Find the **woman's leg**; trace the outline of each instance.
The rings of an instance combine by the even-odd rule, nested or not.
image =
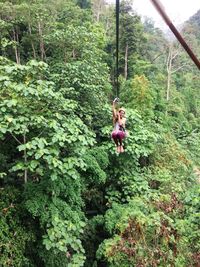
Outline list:
[[[120,150],[119,141],[118,135],[118,132],[117,131],[113,131],[111,135],[112,139],[113,139],[116,145],[116,150],[119,154]]]
[[[123,143],[122,144],[122,139],[119,139],[119,144],[120,142],[119,148],[119,152],[122,153],[124,152]]]
[[[125,132],[121,131],[119,131],[118,134],[118,138],[120,146],[119,152],[122,153],[124,152],[123,143],[123,141],[122,141],[125,137]]]
[[[116,146],[119,146],[119,142],[117,138],[113,138],[114,142],[115,142]]]

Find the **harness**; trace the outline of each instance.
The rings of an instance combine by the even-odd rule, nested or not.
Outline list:
[[[121,131],[125,132],[126,131],[124,126],[123,125],[119,125],[118,121],[117,123],[116,121],[114,129],[117,131]]]

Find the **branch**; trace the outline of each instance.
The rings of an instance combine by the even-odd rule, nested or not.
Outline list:
[[[158,58],[162,55],[163,55],[163,52],[159,54],[150,62],[152,63]]]
[[[21,142],[20,141],[16,136],[15,138],[15,135],[11,134],[13,133],[10,133],[15,140],[21,145],[23,143]]]
[[[186,66],[187,66],[189,65],[185,64],[181,66],[171,72],[172,74],[176,72]]]
[[[179,52],[180,51],[176,51],[174,55],[172,55],[172,60],[178,56]]]
[[[38,138],[42,135],[45,130],[44,128],[38,135],[37,138]]]
[[[169,67],[171,63],[170,64],[171,60],[171,51],[169,49],[169,52],[167,60],[167,72],[169,72],[170,68]]]

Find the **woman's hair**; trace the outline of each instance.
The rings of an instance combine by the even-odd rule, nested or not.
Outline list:
[[[113,116],[113,123],[115,124],[118,120],[118,114],[117,116]],[[122,106],[122,108],[119,108],[118,112],[117,110],[117,113],[121,111],[123,111],[125,114],[125,110]]]
[[[122,107],[120,108],[119,108],[118,112],[123,111],[125,113],[126,113],[125,109]]]

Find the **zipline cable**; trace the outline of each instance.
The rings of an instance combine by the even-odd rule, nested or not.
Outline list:
[[[200,62],[193,52],[189,46],[185,41],[179,32],[173,24],[168,16],[165,11],[160,1],[158,0],[151,0],[152,3],[157,10],[160,14],[164,20],[176,37],[180,43],[186,51],[190,57],[196,65],[200,71]]]
[[[119,84],[118,80],[119,74],[119,11],[120,5],[119,0],[116,0],[116,69],[115,73],[116,79],[115,81],[116,85],[116,97],[120,96],[119,95]]]

